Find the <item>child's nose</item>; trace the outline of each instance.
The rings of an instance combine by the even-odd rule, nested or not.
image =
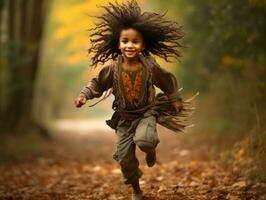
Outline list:
[[[126,46],[131,47],[133,46],[133,43],[132,42],[128,42],[128,45]]]

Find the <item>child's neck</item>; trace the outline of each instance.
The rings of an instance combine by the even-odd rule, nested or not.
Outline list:
[[[129,69],[133,70],[139,68],[141,63],[139,59],[139,57],[137,57],[130,59],[123,57],[123,65],[124,69],[128,69],[131,70]]]

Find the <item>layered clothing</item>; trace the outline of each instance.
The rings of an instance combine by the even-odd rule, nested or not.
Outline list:
[[[142,64],[137,70],[133,71],[125,70],[122,66],[122,55],[115,60],[104,66],[99,73],[97,77],[93,78],[82,90],[81,92],[88,100],[93,98],[100,97],[105,93],[104,98],[109,94],[113,94],[115,98],[112,106],[115,111],[111,119],[107,121],[107,124],[116,131],[118,138],[116,149],[113,155],[114,159],[119,162],[124,178],[125,184],[130,184],[140,177],[142,173],[138,167],[139,163],[135,155],[135,151],[136,145],[143,151],[147,153],[155,150],[159,140],[156,128],[156,122],[174,131],[182,131],[185,127],[182,118],[186,117],[186,112],[190,110],[188,102],[183,101],[180,95],[177,80],[173,74],[160,67],[153,57],[140,55],[139,58]],[[177,113],[171,103],[177,101],[184,103],[183,110]],[[156,86],[163,92],[156,95],[155,90]]]

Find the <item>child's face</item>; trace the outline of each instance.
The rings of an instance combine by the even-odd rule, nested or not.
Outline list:
[[[144,45],[142,36],[140,32],[132,28],[128,28],[130,29],[126,29],[122,30],[120,35],[119,42],[119,48],[125,58],[132,59],[136,58],[143,49],[144,51]]]

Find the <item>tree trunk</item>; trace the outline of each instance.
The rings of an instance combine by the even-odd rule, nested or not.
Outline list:
[[[4,4],[4,0],[0,0],[0,44],[2,42],[1,38],[2,40],[2,27],[3,25],[2,20],[3,16]]]
[[[31,18],[22,21],[21,28],[21,37],[28,43],[25,45],[23,45],[23,50],[21,53],[25,57],[29,59],[25,62],[23,67],[20,68],[19,73],[21,78],[24,79],[26,78],[28,81],[27,85],[23,92],[22,97],[23,95],[23,100],[20,105],[22,109],[18,124],[16,128],[20,130],[28,127],[28,126],[33,124],[31,116],[32,112],[33,92],[34,90],[37,71],[39,64],[39,56],[41,48],[41,40],[43,31],[44,23],[44,6],[45,0],[33,0],[31,5],[26,7],[22,6],[22,10],[28,9],[31,14]],[[25,4],[28,0],[23,0]],[[24,11],[20,13],[24,16]],[[23,16],[20,17],[23,18]],[[27,27],[27,29],[24,28]]]
[[[41,42],[45,19],[46,9],[45,5],[49,0],[4,0],[8,10],[7,24],[8,28],[7,34],[8,36],[8,47],[7,49],[8,57],[6,66],[4,66],[6,71],[8,71],[8,79],[6,79],[4,87],[8,87],[8,95],[5,97],[0,97],[1,101],[5,101],[5,105],[1,110],[1,131],[10,132],[17,130],[20,132],[33,124],[31,115],[32,111],[33,93],[35,85],[35,81],[39,64],[39,58],[41,47]],[[38,124],[36,127],[40,127]]]
[[[4,6],[4,0],[0,0],[0,113],[4,112],[3,111],[3,106],[4,108],[3,101],[2,101],[4,94],[3,86],[4,78],[4,71],[3,66],[4,64],[3,49],[4,44],[3,46],[4,41],[3,36],[3,28],[4,24],[3,24]],[[1,120],[2,122],[2,118],[0,114],[0,122]],[[1,126],[1,122],[0,123],[0,128]],[[2,95],[2,98],[1,97]]]

